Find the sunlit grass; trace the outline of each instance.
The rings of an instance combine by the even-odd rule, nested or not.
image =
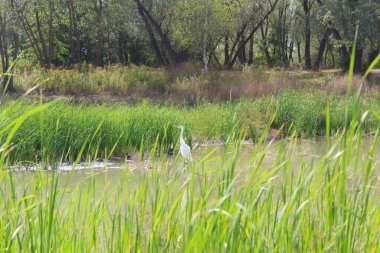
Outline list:
[[[257,101],[244,101],[237,104],[205,105],[191,109],[164,105],[141,104],[133,107],[81,106],[58,102],[28,105],[21,101],[4,105],[0,117],[2,141],[0,163],[0,239],[0,252],[256,252],[378,252],[380,243],[380,187],[378,150],[380,129],[377,100],[362,99],[358,93],[345,96],[297,93],[290,91],[282,94],[279,98],[267,97]],[[164,145],[176,140],[179,135],[169,129],[179,122],[186,126],[188,138],[196,133],[205,138],[216,137],[222,141],[222,153],[213,150],[195,157],[193,162],[185,163],[180,156],[170,159],[163,157],[149,161],[149,169],[132,171],[126,162],[115,180],[110,180],[112,169],[76,171],[75,166],[79,160],[95,160],[102,151],[107,157],[128,147],[149,150],[151,155],[157,154]],[[43,163],[34,171],[25,172],[9,168],[14,161],[24,161],[28,150],[38,150],[46,163],[53,163],[68,157],[74,162],[72,171],[47,170]],[[327,147],[322,154],[305,157],[297,154],[298,136],[312,136],[326,135]],[[246,125],[256,138],[248,163],[243,163],[242,145],[247,133]],[[267,141],[271,127],[283,129],[288,137],[277,142]],[[262,117],[260,133],[254,127],[258,117]],[[364,135],[373,130],[371,138]]]
[[[179,161],[165,162],[152,162],[150,171],[131,172],[126,165],[117,180],[109,181],[109,172],[94,171],[87,176],[76,177],[78,172],[59,173],[38,171],[30,173],[11,171],[2,171],[0,175],[1,192],[0,207],[0,250],[13,252],[26,251],[44,252],[49,251],[73,252],[182,251],[200,252],[221,251],[277,252],[312,251],[370,252],[378,249],[380,234],[379,180],[374,151],[378,144],[379,128],[365,153],[360,147],[362,140],[359,124],[335,138],[323,156],[314,159],[312,163],[295,156],[296,139],[283,140],[275,144],[260,142],[256,145],[248,167],[240,167],[241,146],[239,142],[228,142],[221,155],[211,152],[186,165]],[[271,159],[270,165],[263,163],[263,159]]]
[[[181,124],[185,126],[185,136],[191,147],[196,143],[222,141],[227,139],[233,127],[244,132],[245,138],[255,142],[268,126],[275,129],[281,137],[291,136],[295,132],[303,138],[313,138],[326,135],[326,106],[330,106],[330,126],[329,133],[334,134],[343,130],[346,126],[346,120],[358,120],[360,115],[366,111],[373,111],[379,113],[380,104],[376,99],[366,98],[357,103],[354,96],[327,95],[323,93],[311,93],[287,91],[276,97],[264,97],[255,101],[243,100],[237,103],[217,104],[204,104],[194,107],[167,105],[161,105],[145,102],[134,105],[118,104],[105,104],[101,105],[89,104],[79,104],[56,101],[47,109],[32,117],[26,118],[14,134],[11,141],[13,150],[9,155],[9,160],[13,163],[21,162],[44,163],[49,164],[57,162],[73,162],[81,151],[81,160],[92,160],[109,157],[111,150],[112,155],[123,158],[127,152],[132,153],[137,152],[148,153],[157,141],[160,153],[165,153],[171,145],[178,142],[179,130],[173,126]],[[39,106],[41,103],[13,102],[1,106],[2,110],[7,111],[0,120],[4,129],[1,135],[4,141],[10,130],[4,127],[21,115]],[[369,133],[376,130],[379,121],[370,114],[362,124],[362,132]],[[270,139],[277,136],[269,136]],[[272,120],[274,113],[276,117]]]

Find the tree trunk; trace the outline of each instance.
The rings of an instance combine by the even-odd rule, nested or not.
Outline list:
[[[320,41],[318,50],[317,57],[315,61],[313,69],[315,70],[313,71],[318,71],[322,62],[323,55],[325,51],[326,46],[328,41],[329,36],[331,33],[330,29],[327,29],[322,38]]]
[[[3,90],[7,92],[14,92],[13,79],[13,66],[11,70],[10,68],[10,55],[8,46],[9,46],[7,35],[8,31],[8,27],[6,13],[2,13],[0,9],[0,51],[2,68],[2,72],[3,76],[2,81]]]
[[[272,59],[269,52],[267,47],[265,47],[264,51],[267,63],[267,65],[271,67],[272,65]]]
[[[20,23],[21,26],[29,40],[34,51],[41,66],[45,65],[44,59],[42,51],[40,44],[41,44],[40,39],[37,34],[33,31],[32,26],[28,19],[26,18],[26,14],[24,8],[19,6],[17,1],[13,0],[10,0],[10,5],[17,22]]]
[[[204,70],[204,74],[207,75],[208,73],[208,64],[209,60],[207,56],[208,35],[208,25],[209,7],[209,0],[206,0],[206,8],[205,15],[204,32],[203,50],[203,56]]]
[[[298,61],[300,65],[302,62],[301,47],[301,42],[298,41],[297,44],[297,51]]]
[[[329,47],[326,47],[324,55],[324,67],[327,67],[327,63],[329,50]]]
[[[19,52],[20,41],[19,40],[19,36],[17,32],[14,31],[12,32],[13,36],[13,45],[14,51],[13,49],[12,56],[13,62],[15,62],[18,56]],[[9,71],[10,75],[6,77],[8,78],[8,84],[7,91],[13,93],[15,92],[14,83],[14,75],[15,65],[13,65]],[[9,66],[9,63],[8,64]]]
[[[70,33],[71,31],[70,41],[71,63],[73,64],[80,63],[81,61],[80,39],[80,36],[78,28],[78,21],[76,9],[73,0],[68,0],[68,5],[70,24]]]
[[[15,31],[13,31],[14,48],[13,53],[13,62],[17,62],[16,61],[19,55],[20,45],[20,41],[19,34]],[[10,91],[14,92],[15,91],[14,86],[14,77],[12,74],[9,86]],[[13,74],[16,66],[14,65],[12,68],[11,73]]]
[[[280,0],[274,0],[272,3],[270,0],[270,7],[267,11],[266,9],[265,15],[260,18],[260,21],[257,22],[255,26],[254,25],[248,36],[244,36],[244,40],[241,40],[241,37],[247,26],[249,25],[250,21],[254,20],[254,16],[246,23],[243,25],[232,47],[229,59],[228,68],[231,69],[235,63],[242,50],[244,50],[246,45],[250,40],[254,34],[262,25],[266,20],[268,20],[269,15],[274,11],[276,6],[279,1]]]
[[[48,58],[47,60],[49,68],[50,68],[54,58],[54,36],[53,23],[54,11],[53,4],[52,0],[49,0],[48,3],[49,12],[48,23]]]
[[[243,46],[243,44],[245,40],[245,31],[241,34],[241,38],[239,42],[239,47],[243,48],[241,49],[239,54],[238,55],[239,62],[242,64],[246,64],[247,61],[246,56],[246,48],[244,44]]]
[[[157,33],[161,39],[161,41],[163,45],[166,49],[169,54],[170,58],[172,59],[173,63],[179,63],[180,59],[178,55],[173,48],[167,36],[163,31],[161,27],[157,22],[152,16],[150,12],[148,10],[140,1],[141,0],[135,0],[137,7],[141,9],[144,13],[146,17]]]
[[[294,43],[295,42],[291,41],[289,47],[289,52],[288,59],[289,63],[293,63],[293,57]]]
[[[283,62],[287,67],[289,64],[289,59],[288,54],[290,50],[288,47],[288,37],[286,36],[283,41],[282,46],[283,44]]]
[[[138,3],[137,7],[140,15],[144,23],[148,33],[148,37],[149,36],[152,48],[156,56],[159,65],[166,65],[165,59],[164,58],[160,50],[154,35],[154,33],[151,27],[144,11],[142,7]]]
[[[229,37],[227,36],[225,36],[224,47],[224,66],[227,67],[229,62]]]
[[[39,37],[39,42],[41,43],[42,49],[42,67],[44,67],[50,69],[51,66],[49,60],[48,46],[46,44],[42,30],[42,26],[39,15],[39,12],[36,8],[35,13],[35,17],[37,29],[37,33]]]
[[[356,50],[354,62],[354,72],[357,73],[361,73],[363,70],[362,62],[363,54],[363,48],[361,47],[357,47]]]
[[[127,45],[127,40],[126,36],[123,32],[119,32],[118,35],[118,50],[119,60],[123,65],[127,65],[128,64],[128,60]]]
[[[248,64],[251,65],[253,64],[254,60],[254,35],[253,35],[250,40],[249,45],[248,61]]]
[[[272,61],[269,50],[268,51],[267,38],[268,26],[269,28],[268,23],[265,29],[264,28],[264,22],[261,27],[261,33],[263,40],[264,52],[266,59],[267,65],[270,66],[272,65]]]
[[[303,0],[303,4],[305,17],[305,65],[305,69],[309,70],[312,68],[311,59],[311,34],[310,21],[310,17],[309,0]]]
[[[332,64],[333,68],[335,68],[335,59],[333,51],[330,47],[329,50],[329,51],[332,58],[332,62],[333,66]]]
[[[339,49],[339,53],[343,58],[346,65],[343,67],[347,70],[349,69],[350,57],[350,55],[346,46],[345,45],[341,45]],[[342,39],[338,30],[334,28],[329,28],[331,29],[331,33],[333,37],[337,40],[342,40]]]
[[[104,38],[103,36],[104,32],[103,21],[103,0],[94,0],[94,9],[96,16],[97,23],[96,32],[96,38],[95,59],[95,65],[98,66],[103,66],[103,43]]]

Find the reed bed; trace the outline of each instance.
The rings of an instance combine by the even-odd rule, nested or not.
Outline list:
[[[335,137],[324,154],[311,162],[296,157],[294,149],[297,145],[297,137],[275,143],[266,143],[263,136],[256,145],[247,167],[240,167],[241,143],[237,141],[243,137],[233,135],[225,144],[222,154],[218,155],[212,151],[187,164],[180,160],[151,161],[151,170],[132,172],[127,164],[116,181],[108,181],[107,171],[93,171],[78,179],[79,172],[73,170],[67,173],[38,170],[22,177],[21,172],[4,170],[0,172],[1,197],[0,202],[0,250],[4,252],[155,252],[159,251],[170,252],[347,252],[377,252],[380,238],[379,172],[374,153],[378,144],[380,128],[378,128],[368,150],[361,149],[362,137],[362,126],[359,122]],[[263,162],[269,155],[270,165]]]
[[[380,116],[376,109],[376,101],[364,100],[358,95],[350,96],[354,58],[353,53],[348,81],[347,96],[325,98],[313,101],[307,95],[301,98],[304,104],[293,102],[300,94],[287,92],[282,100],[265,99],[253,104],[221,105],[224,112],[234,113],[224,121],[208,120],[224,134],[222,154],[217,154],[214,149],[186,164],[179,155],[172,159],[151,159],[149,169],[131,171],[127,162],[114,181],[108,180],[112,170],[98,170],[76,171],[75,167],[87,151],[86,161],[92,161],[103,149],[108,159],[126,137],[116,134],[111,138],[106,135],[119,131],[118,126],[138,124],[132,133],[141,133],[140,150],[150,150],[151,158],[160,151],[163,138],[168,138],[170,120],[185,121],[187,127],[192,127],[191,119],[199,119],[186,109],[163,106],[139,105],[133,108],[81,107],[79,111],[69,104],[52,102],[27,106],[21,101],[6,105],[0,115],[2,143],[0,150],[0,220],[0,251],[7,252],[379,252],[380,239],[379,158],[377,154],[380,131]],[[66,173],[58,170],[47,171],[43,164],[31,173],[10,168],[15,156],[23,160],[21,142],[29,140],[39,140],[40,149],[47,162],[61,160],[70,153],[75,160],[72,170]],[[271,104],[275,112],[258,136],[247,167],[242,165],[242,141],[247,137],[240,111],[255,104],[256,111],[264,113]],[[323,154],[308,159],[296,153],[299,134],[317,134],[324,124],[327,147]],[[277,142],[266,142],[272,126],[281,123],[288,137]],[[218,106],[207,106],[194,109],[206,118],[211,109],[218,111]],[[228,127],[220,127],[219,122],[229,122]],[[151,131],[150,140],[145,130],[161,127]],[[364,137],[370,146],[363,150]],[[132,115],[128,122],[120,115]],[[304,131],[311,126],[316,127],[317,131]],[[363,136],[370,130],[374,131],[371,137]],[[121,123],[107,125],[115,120]],[[134,113],[127,114],[124,110],[130,110]]]
[[[255,142],[264,131],[270,122],[270,128],[276,129],[276,135],[267,138],[287,137],[295,132],[302,138],[313,138],[326,135],[326,106],[330,108],[331,120],[329,134],[335,134],[346,127],[346,121],[354,120],[354,109],[357,108],[362,113],[368,110],[378,111],[380,104],[376,99],[363,99],[357,105],[354,96],[327,95],[323,93],[303,93],[291,91],[287,91],[276,97],[265,97],[254,101],[248,100],[243,100],[238,103],[216,104],[203,104],[196,107],[192,107],[144,102],[135,105],[117,104],[80,104],[57,101],[46,104],[25,102],[26,101],[11,102],[0,107],[5,112],[0,119],[0,123],[3,127],[42,105],[49,107],[37,113],[32,117],[25,118],[11,139],[12,150],[9,155],[9,161],[14,164],[20,162],[44,163],[49,164],[57,162],[74,162],[80,152],[83,160],[105,158],[112,152],[113,156],[124,158],[125,153],[149,153],[157,141],[160,154],[167,152],[171,145],[177,146],[179,131],[175,126],[180,124],[184,125],[186,138],[191,146],[204,142],[223,141],[227,139],[232,128],[242,129],[245,135],[245,139]],[[379,121],[373,116],[369,116],[363,123],[363,132],[368,133],[376,130]],[[8,138],[11,128],[5,128],[0,134],[3,141]]]

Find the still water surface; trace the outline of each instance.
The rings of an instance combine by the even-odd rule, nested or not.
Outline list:
[[[162,173],[167,169],[174,170],[181,170],[189,166],[179,154],[171,157],[157,158],[154,161],[150,160],[136,161],[138,160],[126,161],[119,161],[80,163],[74,167],[70,164],[64,164],[60,166],[56,173],[59,173],[62,179],[70,178],[71,183],[74,184],[90,176],[96,177],[100,180],[106,180],[111,183],[119,181],[122,176],[128,171],[128,175],[132,181],[138,182],[140,178],[148,176],[152,173],[152,169],[156,169]],[[269,168],[273,166],[274,160],[279,149],[282,149],[284,155],[286,153],[286,158],[290,157],[293,168],[303,164],[317,163],[329,151],[329,147],[324,139],[322,140],[308,140],[285,142],[280,142],[264,145],[264,148],[269,147],[264,159],[263,168]],[[216,169],[221,166],[226,158],[230,158],[233,154],[234,150],[225,153],[224,145],[218,144],[201,145],[197,150],[193,151],[193,156],[194,160],[190,163],[199,163],[198,166],[207,166],[208,169]],[[244,143],[241,147],[238,161],[237,172],[243,174],[252,167],[252,156],[255,151],[256,146],[251,143]],[[16,168],[12,170],[17,181],[30,181],[36,173],[36,167],[29,168]],[[360,154],[363,160],[366,155],[373,141],[369,138],[363,140],[362,148]],[[375,161],[380,160],[379,152],[375,152]],[[333,152],[338,153],[338,148]],[[46,171],[48,175],[52,171]]]

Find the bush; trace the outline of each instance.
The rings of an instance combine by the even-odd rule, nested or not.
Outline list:
[[[70,95],[92,95],[96,94],[109,93],[113,95],[121,95],[125,96],[134,93],[147,94],[164,93],[168,87],[169,82],[166,73],[161,69],[146,67],[128,66],[130,67],[116,66],[111,66],[107,68],[96,68],[90,65],[84,65],[77,69],[66,70],[58,69],[47,70],[41,69],[35,69],[30,72],[19,73],[16,79],[17,86],[21,86],[25,90],[33,86],[36,80],[42,84],[44,91],[51,94]]]

